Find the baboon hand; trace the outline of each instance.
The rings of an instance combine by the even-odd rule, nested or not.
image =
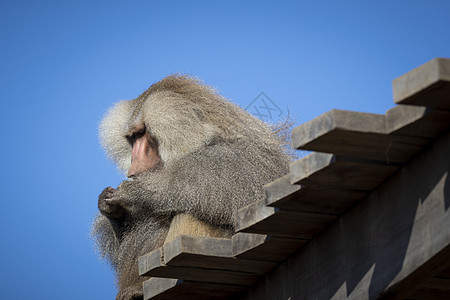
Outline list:
[[[101,213],[108,218],[117,219],[121,218],[123,216],[124,210],[120,203],[117,199],[114,199],[115,191],[117,191],[113,188],[109,186],[109,187],[105,188],[101,194],[99,195],[98,204],[98,208]]]

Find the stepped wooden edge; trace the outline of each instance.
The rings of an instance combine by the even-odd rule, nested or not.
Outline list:
[[[306,212],[302,212],[283,210],[273,207],[267,207],[264,199],[237,211],[235,218],[235,228],[237,232],[241,232],[261,234],[265,234],[279,237],[290,238],[294,238],[306,240],[312,239],[312,237],[326,227],[332,221],[336,218],[336,215]]]
[[[274,262],[243,259],[236,259],[232,254],[232,239],[227,239],[181,235],[174,240],[155,250],[139,258],[139,275],[144,276],[174,278],[186,280],[243,285],[248,285],[253,283],[260,275],[264,274],[274,267]]]
[[[294,148],[313,151],[329,153],[367,160],[383,162],[387,164],[392,164],[404,163],[421,150],[425,145],[429,143],[429,139],[421,137],[387,134],[385,116],[373,114],[336,110],[332,110],[296,128],[292,132],[292,144]]]
[[[434,141],[362,201],[348,211],[332,224],[267,274],[265,282],[259,281],[251,287],[241,299],[247,300],[266,299],[284,299],[287,295],[293,299],[379,299],[441,299],[447,299],[450,295],[450,175],[450,134],[448,130],[443,136]]]
[[[310,239],[336,219],[341,214],[380,185],[400,167],[396,165],[387,165],[382,163],[362,160],[322,153],[313,153],[292,164],[290,174],[282,177],[265,186],[266,200],[258,202],[241,209],[236,213],[235,226],[236,230],[242,232],[273,235],[279,237]]]
[[[283,260],[308,241],[303,239],[286,238],[262,234],[238,233],[232,236],[233,246],[233,250],[234,256],[240,259],[246,259],[268,261],[279,262]]]
[[[393,80],[393,95],[395,103],[402,104],[409,104],[435,108],[439,109],[450,110],[450,59],[436,58]]]
[[[143,282],[144,300],[177,300],[181,299],[186,300],[199,300],[222,299],[233,299],[236,295],[245,291],[249,287],[245,286],[220,284],[204,282],[189,281],[177,279],[159,278],[152,278]]]
[[[383,183],[386,179],[399,169],[399,165],[381,163],[372,161],[366,161],[337,155],[315,152],[291,164],[290,170],[290,174],[287,178],[283,178],[286,184],[294,184],[302,187],[293,195],[278,198],[270,197],[266,197],[266,205],[276,207],[287,210],[331,214],[340,215],[366,196],[373,190]]]

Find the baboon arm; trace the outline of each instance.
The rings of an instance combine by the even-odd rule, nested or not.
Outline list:
[[[156,215],[165,214],[175,215],[181,213],[188,213],[201,220],[220,226],[231,227],[233,223],[233,212],[238,206],[242,206],[257,200],[262,196],[262,185],[260,176],[251,171],[245,173],[236,171],[244,169],[250,170],[254,168],[248,161],[243,160],[233,145],[218,144],[205,147],[198,151],[187,155],[174,163],[166,165],[163,170],[135,180],[118,187],[119,193],[121,188],[133,190],[123,195],[139,195],[137,201],[130,201],[134,207],[130,209],[136,218],[145,211],[142,217],[151,213]]]

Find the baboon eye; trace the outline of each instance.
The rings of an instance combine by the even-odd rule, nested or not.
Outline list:
[[[127,138],[131,145],[133,145],[137,139],[141,138],[144,134],[145,136],[146,130],[144,126],[143,128],[139,128],[139,130],[135,131],[130,135],[127,136]]]

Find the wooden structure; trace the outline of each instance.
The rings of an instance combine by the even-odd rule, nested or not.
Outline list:
[[[241,209],[236,215],[235,226],[238,233],[230,239],[182,236],[139,259],[139,274],[152,276],[144,285],[145,299],[407,299],[450,299],[450,59],[435,59],[393,81],[394,99],[398,105],[383,115],[334,110],[296,128],[292,132],[293,148],[317,151],[293,163],[289,174],[265,186],[266,199]]]

